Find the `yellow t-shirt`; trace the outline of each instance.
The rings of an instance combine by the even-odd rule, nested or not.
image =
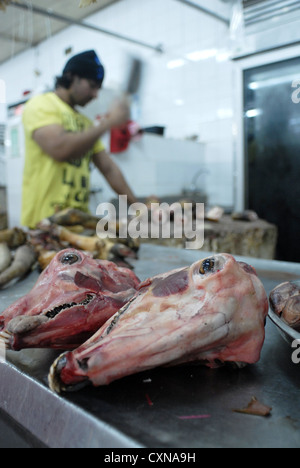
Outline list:
[[[62,125],[65,130],[71,132],[80,132],[92,126],[92,122],[86,117],[73,109],[51,91],[33,98],[26,103],[23,114],[23,122],[25,137],[25,164],[23,178],[22,211],[21,221],[22,225],[33,228],[43,219],[52,215],[57,211],[69,207],[75,208],[88,212],[90,184],[90,167],[92,156],[105,149],[100,139],[83,158],[67,162],[57,162],[45,153],[35,141],[32,136],[34,131],[39,128],[54,124]]]

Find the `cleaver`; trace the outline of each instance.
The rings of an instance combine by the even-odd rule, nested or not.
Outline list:
[[[130,57],[129,61],[128,74],[127,79],[125,82],[124,90],[126,94],[131,95],[137,94],[141,86],[144,64],[142,60],[138,58],[134,57]]]

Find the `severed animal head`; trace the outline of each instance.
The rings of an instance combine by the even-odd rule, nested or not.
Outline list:
[[[156,276],[142,283],[137,294],[109,320],[101,328],[95,335],[77,349],[60,356],[52,366],[49,376],[50,388],[56,392],[71,391],[89,383],[95,386],[105,385],[119,378],[159,366],[173,366],[178,364],[200,362],[212,367],[228,361],[237,363],[242,366],[246,363],[256,363],[259,359],[265,336],[265,322],[268,310],[268,300],[265,290],[254,269],[245,263],[238,262],[229,254],[219,254],[194,263],[189,267]]]
[[[275,314],[291,327],[297,330],[300,330],[300,281],[290,282],[281,283],[271,291],[269,298],[271,308]]]
[[[7,349],[18,350],[25,348],[41,348],[72,349],[80,345],[87,339],[135,294],[140,282],[134,273],[129,269],[117,266],[113,263],[105,260],[95,260],[85,254],[74,249],[67,249],[58,253],[39,277],[33,289],[24,297],[17,301],[0,314],[0,338],[4,339]]]

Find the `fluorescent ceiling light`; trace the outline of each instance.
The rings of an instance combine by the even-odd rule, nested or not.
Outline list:
[[[248,85],[249,89],[255,90],[270,86],[274,86],[282,84],[290,83],[292,85],[293,81],[300,78],[300,73],[296,74],[286,75],[285,76],[270,78],[265,80],[252,82]]]
[[[221,108],[217,110],[217,115],[219,119],[228,119],[233,117],[233,110],[230,108]]]
[[[186,62],[182,59],[176,59],[169,61],[167,64],[167,68],[172,69],[180,67],[182,67],[185,63]]]
[[[186,56],[189,60],[194,61],[198,61],[208,59],[216,56],[217,54],[217,49],[207,49],[205,50],[200,50],[189,53]]]
[[[260,109],[251,109],[246,112],[246,117],[249,118],[253,118],[258,116],[262,114],[262,110]]]
[[[231,56],[231,52],[226,50],[222,50],[224,51],[218,51],[216,55],[216,58],[217,62],[222,62],[227,61],[229,60]]]

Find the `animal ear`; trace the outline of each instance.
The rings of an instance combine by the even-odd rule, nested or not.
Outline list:
[[[101,288],[101,283],[96,279],[90,276],[87,276],[79,272],[76,272],[74,279],[76,286],[87,289],[93,292],[97,293],[101,292],[102,286]]]

